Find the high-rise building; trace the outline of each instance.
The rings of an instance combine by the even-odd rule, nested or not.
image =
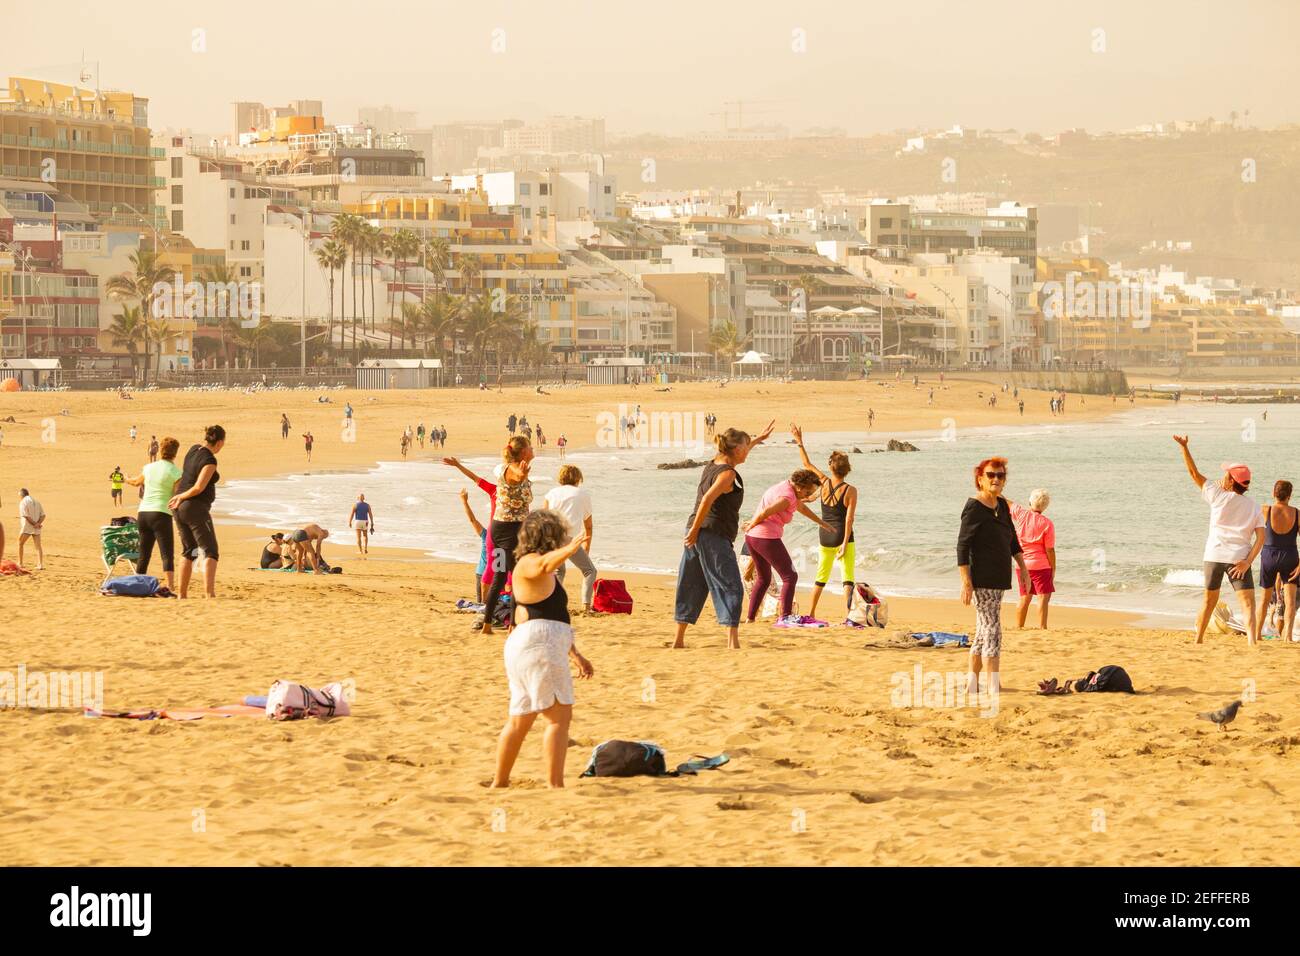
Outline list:
[[[605,122],[603,118],[562,117],[557,115],[537,124],[523,125],[504,131],[502,144],[504,153],[561,155],[565,154],[602,152],[605,147]]]
[[[153,204],[154,191],[160,184],[153,166],[162,153],[151,147],[147,100],[127,92],[95,90],[11,76],[0,100],[0,178],[56,186],[100,220],[113,219],[122,223],[146,221],[152,226],[160,224],[161,212]]]

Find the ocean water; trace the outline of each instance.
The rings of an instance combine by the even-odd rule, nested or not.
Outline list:
[[[936,431],[914,433],[804,433],[811,458],[820,466],[832,449],[863,450],[850,456],[860,499],[855,526],[859,565],[854,574],[889,595],[956,596],[955,542],[962,506],[973,490],[973,466],[995,453],[1010,458],[1007,496],[1026,504],[1033,488],[1047,488],[1053,499],[1046,513],[1057,526],[1058,590],[1054,603],[1125,610],[1163,617],[1165,626],[1182,626],[1195,611],[1201,585],[1201,559],[1209,513],[1190,480],[1171,435],[1188,434],[1201,473],[1217,478],[1222,460],[1245,461],[1254,471],[1252,498],[1266,504],[1275,479],[1288,478],[1300,486],[1300,406],[1184,405],[1123,411],[1102,422],[1073,424],[1067,419],[1034,426],[963,429],[959,420],[936,422]],[[301,474],[263,480],[231,480],[216,500],[221,513],[284,530],[315,520],[348,543],[346,516],[359,491],[375,506],[376,545],[419,549],[436,558],[474,562],[478,546],[456,493],[466,487],[479,521],[488,521],[488,498],[455,470],[430,459],[381,463],[359,472]],[[593,557],[604,574],[624,570],[673,573],[680,557],[682,532],[694,500],[700,469],[658,470],[659,462],[706,457],[711,449],[690,445],[672,448],[571,450],[566,461],[581,467],[595,504]],[[743,516],[750,515],[763,491],[801,465],[797,451],[779,431],[740,468],[747,488]],[[797,516],[785,533],[804,587],[811,583],[816,564],[817,527]],[[551,445],[533,467],[536,500],[552,487],[560,463]],[[889,436],[909,440],[921,449],[916,453],[875,452]],[[467,467],[490,479],[495,458],[464,458]]]

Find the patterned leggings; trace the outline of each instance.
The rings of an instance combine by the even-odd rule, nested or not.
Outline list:
[[[977,617],[975,638],[971,646],[971,654],[989,658],[1000,658],[1002,634],[1000,615],[1004,590],[998,589],[974,588],[973,594]]]

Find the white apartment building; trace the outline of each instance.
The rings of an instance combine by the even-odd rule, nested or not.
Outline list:
[[[771,357],[773,361],[781,363],[788,362],[792,357],[794,342],[793,314],[764,288],[746,288],[745,305],[748,318],[748,330],[751,340],[749,346],[753,350]]]
[[[991,337],[988,360],[1002,367],[1009,367],[1013,361],[1039,361],[1042,357],[1031,353],[1033,346],[1033,320],[1036,313],[1034,289],[1034,269],[1009,256],[1005,257],[991,251],[982,251],[971,254],[954,256],[952,263],[957,275],[980,278],[985,286]]]
[[[504,153],[560,155],[574,153],[599,153],[605,149],[605,120],[577,117],[553,116],[539,123],[523,125],[504,130],[502,146]]]
[[[617,190],[614,176],[587,170],[546,169],[542,170],[513,170],[451,177],[451,189],[470,191],[480,182],[494,210],[519,215],[523,235],[546,234],[548,221],[569,222],[614,219]]]
[[[188,146],[179,138],[168,139],[165,158],[160,161],[167,184],[156,191],[156,204],[164,208],[171,231],[184,236],[199,248],[225,250],[227,263],[237,281],[258,282],[264,280],[264,224],[268,205],[274,203],[295,204],[296,192],[289,187],[271,185],[254,177],[241,161],[205,155],[203,150]]]

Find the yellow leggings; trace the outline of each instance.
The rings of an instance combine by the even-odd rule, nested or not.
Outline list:
[[[820,546],[820,557],[815,579],[815,586],[823,587],[828,583],[838,546]],[[855,564],[855,542],[849,542],[845,547],[844,554],[841,563],[841,569],[843,584],[850,586],[854,584],[853,571]]]

